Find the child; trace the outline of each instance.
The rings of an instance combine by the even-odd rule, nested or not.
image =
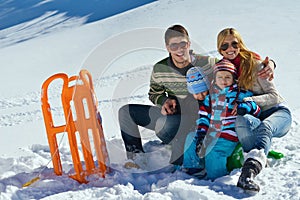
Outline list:
[[[186,140],[184,147],[184,151],[183,162],[182,170],[191,175],[201,178],[205,177],[206,173],[204,163],[204,159],[199,157],[197,154],[205,136],[205,133],[203,136],[200,131],[201,129],[197,128],[197,130],[188,134]],[[186,78],[187,80],[187,88],[189,93],[193,94],[194,98],[198,101],[200,107],[203,101],[208,94],[209,82],[203,74],[204,74],[199,67],[191,67],[187,72]]]
[[[214,179],[228,174],[227,165],[227,159],[233,152],[238,142],[237,136],[235,132],[235,122],[236,116],[234,107],[239,102],[238,112],[242,114],[246,113],[258,116],[260,112],[260,109],[254,101],[243,102],[243,99],[253,95],[250,91],[239,90],[236,82],[237,74],[235,66],[229,61],[225,59],[223,59],[214,66],[214,79],[210,89],[210,93],[206,96],[204,100],[199,102],[199,118],[196,122],[198,127],[194,139],[196,142],[196,151],[199,157],[199,170],[203,165],[203,158],[205,155],[205,167],[208,179]],[[197,99],[197,93],[201,91],[194,88],[199,86],[193,81],[192,77],[199,77],[198,72],[202,78],[203,77],[201,71],[196,69],[191,68],[187,73],[187,81],[188,89]],[[188,161],[189,155],[186,154],[192,150],[190,148],[184,155],[184,161],[183,168],[187,168],[186,171],[190,172]],[[186,138],[188,140],[191,135]]]

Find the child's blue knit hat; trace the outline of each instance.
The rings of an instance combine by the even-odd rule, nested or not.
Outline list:
[[[205,77],[205,76],[199,67],[193,67],[189,69],[186,74],[187,87],[188,91],[192,94],[196,94],[207,91],[208,89],[207,83]]]

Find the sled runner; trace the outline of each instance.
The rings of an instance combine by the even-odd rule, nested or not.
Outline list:
[[[62,175],[63,173],[61,161],[58,148],[57,135],[63,133],[67,133],[75,174],[69,175],[72,178],[81,183],[88,183],[86,177],[93,174],[97,174],[104,178],[109,169],[107,168],[109,160],[101,122],[101,117],[97,107],[97,101],[93,86],[91,74],[86,70],[81,70],[78,76],[69,77],[63,73],[56,74],[50,77],[43,83],[42,88],[41,100],[42,104],[42,109],[47,135],[54,171],[56,175]],[[61,79],[63,82],[61,98],[65,120],[65,125],[55,126],[53,119],[50,105],[48,101],[48,88],[50,83],[57,79]],[[80,160],[80,149],[82,152],[82,156],[85,160]],[[77,141],[80,141],[80,145],[77,145]],[[91,153],[95,151],[95,155]]]

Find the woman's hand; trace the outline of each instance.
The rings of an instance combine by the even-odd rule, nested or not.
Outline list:
[[[265,67],[258,72],[258,75],[260,78],[267,79],[270,81],[274,79],[274,72],[275,66],[273,61],[270,62],[269,57],[266,57],[264,61],[261,63],[263,63]]]

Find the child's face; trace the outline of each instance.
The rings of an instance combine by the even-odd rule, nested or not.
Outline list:
[[[193,96],[196,100],[200,100],[201,101],[205,99],[205,98],[208,93],[208,91],[204,91],[206,92],[202,92],[197,94],[193,94]]]
[[[233,84],[234,80],[233,81],[233,76],[230,72],[226,71],[218,71],[217,73],[216,71],[215,83],[220,89],[224,89],[224,88],[229,86]]]

